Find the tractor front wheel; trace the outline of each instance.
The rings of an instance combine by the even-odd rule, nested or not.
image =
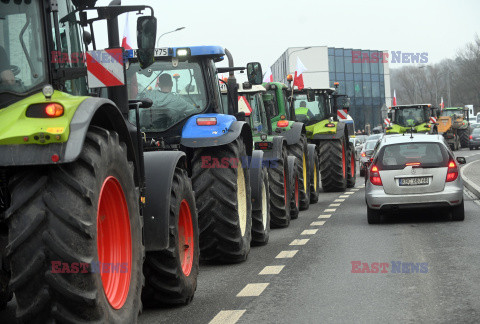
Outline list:
[[[288,227],[291,219],[290,208],[290,197],[291,191],[289,178],[288,165],[287,159],[288,155],[286,147],[282,147],[282,156],[277,160],[273,161],[268,169],[270,196],[270,207],[271,227]]]
[[[299,184],[299,210],[306,210],[309,208],[310,200],[310,178],[309,176],[310,172],[309,168],[310,168],[308,160],[307,139],[305,135],[302,135],[298,143],[289,146],[288,149],[289,154],[294,156],[297,161],[297,168]]]

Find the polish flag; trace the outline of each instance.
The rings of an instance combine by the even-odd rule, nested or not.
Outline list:
[[[397,106],[397,102],[395,90],[394,91],[393,98],[393,102],[392,106]]]
[[[444,108],[444,104],[443,97],[441,97],[441,100],[440,107],[442,111]]]
[[[265,74],[264,75],[263,82],[273,82],[273,75],[270,67],[269,66]]]
[[[131,34],[131,30],[129,27],[129,13],[127,13],[125,23],[121,48],[122,46],[125,50],[129,50],[133,48],[133,38]]]
[[[303,72],[307,70],[306,68],[301,61],[299,57],[297,57],[296,69],[294,78],[293,87],[296,86],[300,90],[304,89]]]

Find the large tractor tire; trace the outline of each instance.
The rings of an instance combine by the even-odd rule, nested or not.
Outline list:
[[[6,308],[9,301],[13,298],[13,294],[9,288],[10,276],[10,272],[7,266],[7,258],[3,255],[8,241],[8,230],[4,224],[0,224],[0,257],[2,258],[1,262],[0,271],[0,311]],[[0,212],[0,216],[4,216]]]
[[[81,153],[76,162],[62,165],[24,168],[16,172],[10,179],[11,205],[6,214],[9,230],[9,243],[5,250],[10,261],[12,275],[10,285],[15,294],[17,305],[16,317],[19,321],[32,323],[63,322],[135,323],[141,307],[140,295],[143,283],[142,267],[144,258],[144,247],[142,243],[142,231],[143,221],[139,213],[139,197],[133,178],[134,170],[133,163],[127,160],[127,150],[125,144],[120,142],[117,134],[98,127],[90,127]]]
[[[252,245],[264,245],[268,243],[270,230],[270,203],[269,180],[268,173],[266,168],[263,168],[261,174],[262,174],[261,183],[261,192],[260,196],[261,202],[261,209],[252,209]]]
[[[465,128],[467,129],[458,129],[457,133],[459,137],[460,143],[461,148],[467,148],[469,145],[469,137],[470,135],[469,128]]]
[[[292,156],[288,156],[288,160],[290,175],[290,185],[291,189],[290,202],[290,209],[291,219],[297,219],[299,215],[300,209],[300,193],[299,195],[300,189],[300,181],[301,175],[299,174],[300,168],[298,168],[298,160]]]
[[[289,198],[291,194],[290,182],[289,179],[288,164],[287,160],[288,154],[286,147],[283,147],[281,157],[277,160],[272,162],[268,169],[270,197],[270,223],[272,228],[288,227],[291,219],[290,208],[290,202]]]
[[[199,247],[198,220],[193,190],[186,171],[177,167],[173,179],[170,201],[169,242],[168,249],[161,251],[147,252],[144,266],[145,286],[142,292],[142,301],[147,306],[170,305],[177,305],[188,304],[193,298],[196,290],[199,267]]]
[[[325,192],[335,192],[344,191],[347,187],[347,156],[348,151],[347,144],[344,137],[343,138],[323,141],[320,141],[320,170],[322,182],[322,186]]]
[[[299,177],[299,206],[300,210],[306,210],[309,208],[310,200],[310,181],[309,176],[310,172],[309,168],[310,168],[308,161],[307,140],[306,136],[303,134],[300,139],[298,143],[289,146],[288,149],[289,154],[294,156],[297,160],[297,170]]]
[[[355,187],[356,179],[356,159],[355,148],[353,144],[354,143],[349,143],[348,157],[347,166],[347,188],[351,188]]]
[[[250,250],[252,221],[250,175],[248,168],[246,149],[242,139],[238,138],[232,143],[218,147],[210,147],[198,149],[194,152],[192,166],[192,180],[197,202],[200,236],[200,258],[204,261],[210,261],[231,263],[245,261]],[[210,164],[203,164],[205,159],[209,159]]]
[[[312,155],[314,155],[310,157],[310,164],[311,168],[310,177],[310,204],[314,204],[318,202],[319,198],[320,190],[320,179],[319,174],[320,170],[319,165],[319,159],[317,150],[314,150]]]

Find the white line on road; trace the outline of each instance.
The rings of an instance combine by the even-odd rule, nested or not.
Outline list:
[[[348,191],[350,192],[346,192],[343,194],[350,195],[355,193],[352,191]]]
[[[298,250],[284,250],[286,251],[282,251],[275,257],[278,258],[290,258],[294,257]]]
[[[339,204],[330,204],[329,207],[338,207],[341,205]]]
[[[334,202],[343,202],[346,200],[344,199],[335,199]]]
[[[311,223],[310,226],[323,226],[325,223],[325,221],[315,221]]]
[[[351,196],[347,195],[340,195],[339,198],[348,198]]]
[[[304,230],[301,234],[302,235],[313,235],[317,233],[318,229],[306,229],[308,230]]]
[[[260,275],[272,275],[279,274],[284,267],[284,265],[279,265],[277,266],[265,266],[263,270],[258,274]]]
[[[322,214],[321,216],[320,214],[318,218],[321,219],[327,219],[331,217],[331,215],[329,214]]]
[[[237,295],[237,297],[248,297],[259,296],[265,289],[269,284],[270,283],[255,283],[253,284],[247,284]]]
[[[232,324],[236,323],[245,312],[247,310],[243,309],[245,310],[223,310],[218,313],[209,323],[210,324]]]
[[[324,212],[327,213],[331,212],[335,212],[337,210],[334,208],[332,209],[325,209]]]
[[[308,239],[297,239],[293,240],[290,244],[291,245],[304,245],[310,240]]]
[[[355,189],[351,189],[351,190],[356,192],[357,191],[360,189],[356,188]]]

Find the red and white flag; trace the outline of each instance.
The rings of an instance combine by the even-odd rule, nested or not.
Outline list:
[[[263,82],[273,82],[273,76],[270,66],[269,66],[265,74],[264,75]]]
[[[122,47],[126,50],[128,50],[133,48],[133,38],[131,34],[131,31],[129,27],[129,13],[127,13],[125,23],[123,35],[121,47]]]
[[[393,97],[393,101],[392,106],[397,106],[397,102],[395,90],[394,89]]]
[[[440,107],[442,111],[444,108],[444,104],[443,97],[441,97],[441,100]]]
[[[301,61],[299,57],[297,57],[296,69],[294,78],[293,87],[296,86],[300,90],[304,88],[303,73],[303,72],[307,70],[306,68]]]

